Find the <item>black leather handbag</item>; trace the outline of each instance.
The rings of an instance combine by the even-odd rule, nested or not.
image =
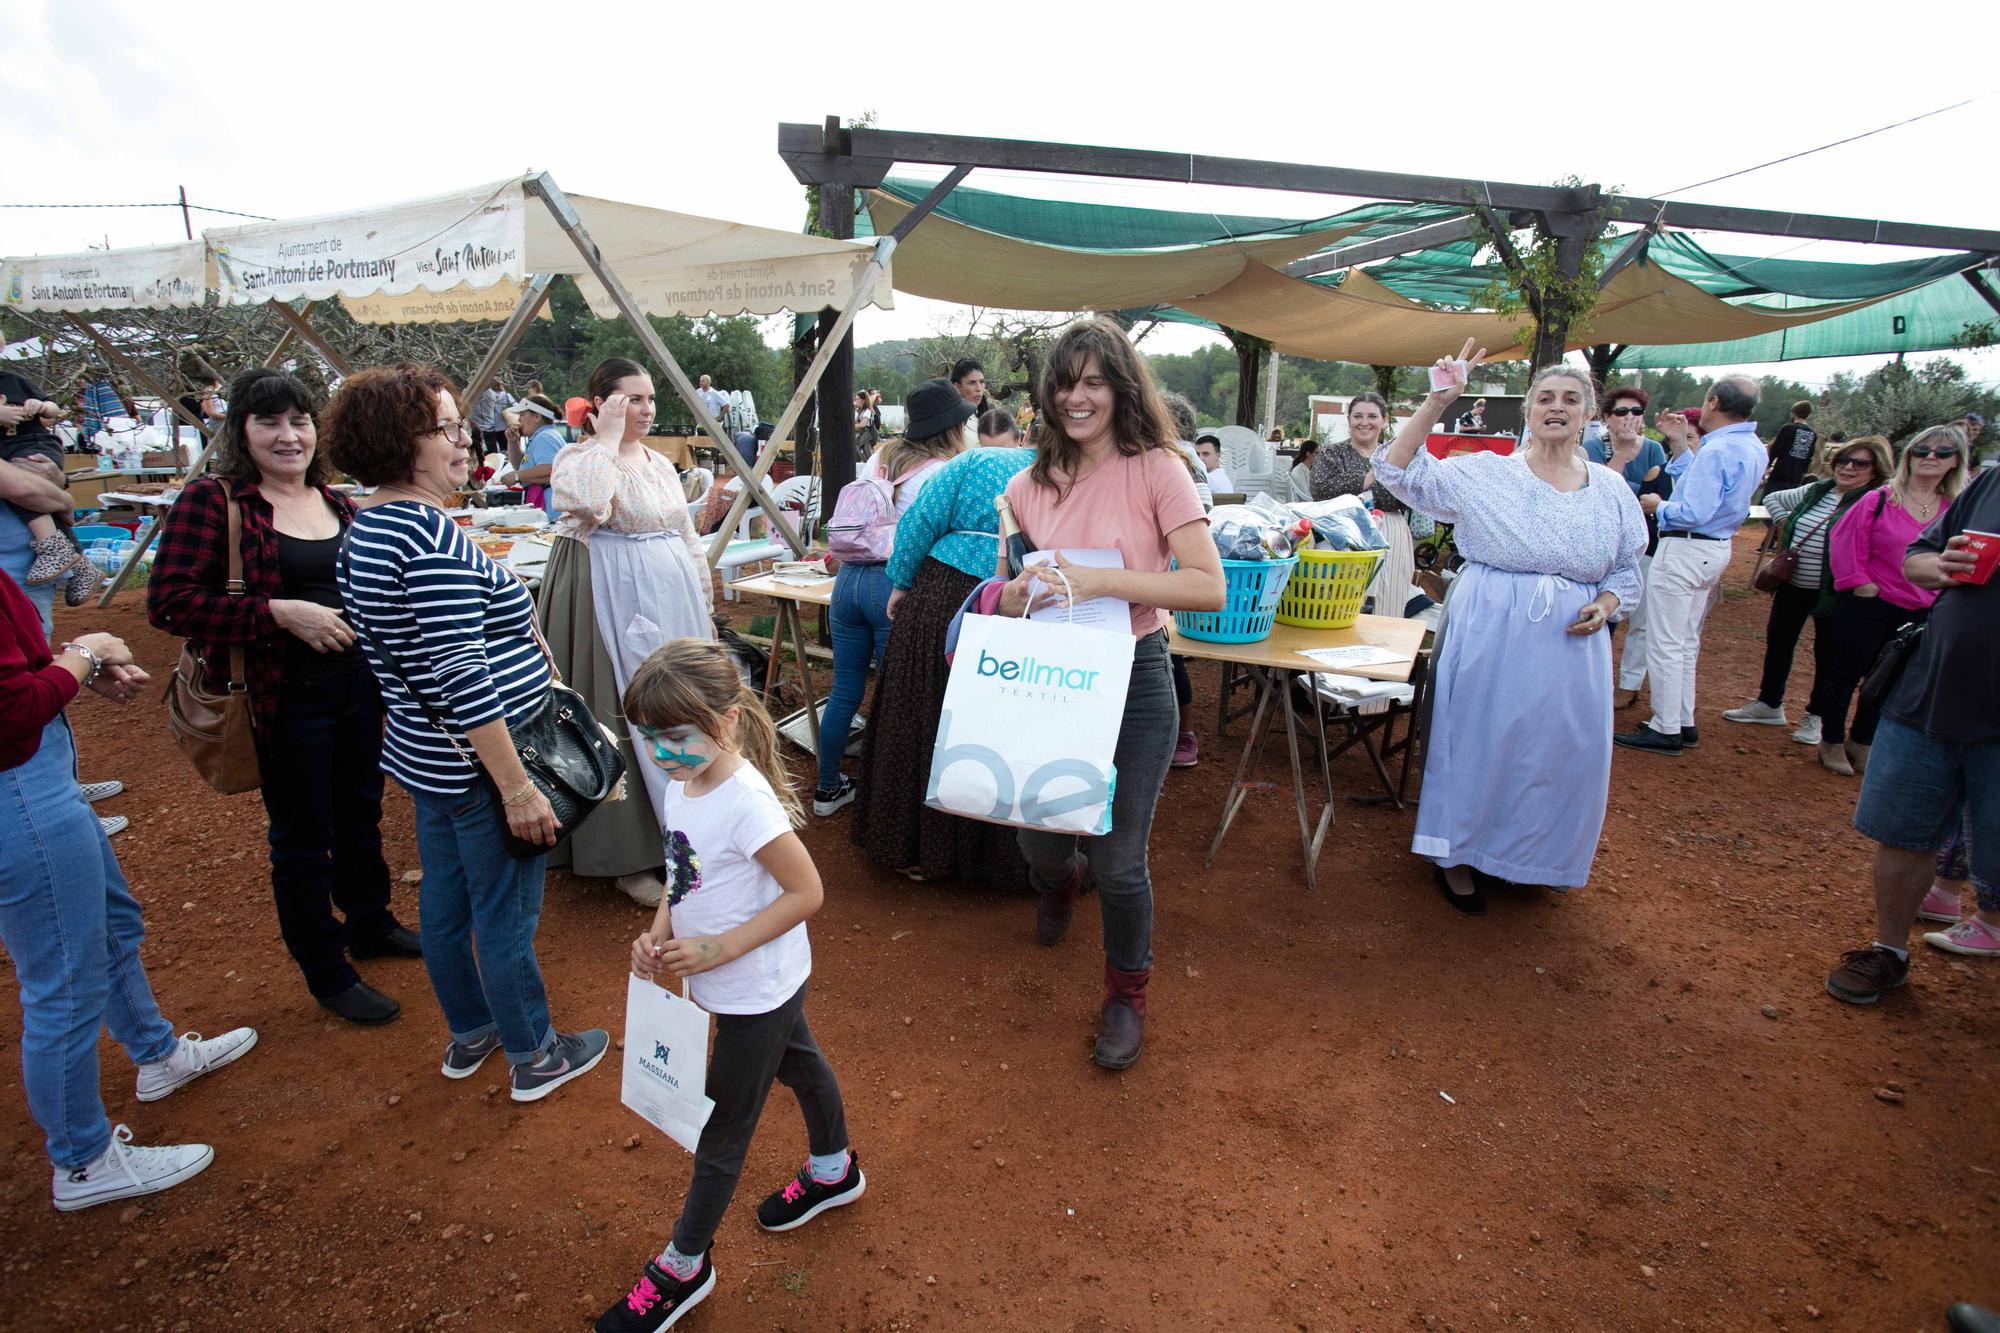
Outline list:
[[[1859,699],[1862,705],[1878,711],[1882,709],[1922,644],[1926,621],[1920,620],[1900,626],[1886,643],[1860,686]]]
[[[552,683],[537,708],[518,721],[509,721],[506,726],[528,780],[548,799],[558,824],[555,845],[560,845],[603,801],[621,799],[625,765],[616,740],[595,718],[582,696],[564,684],[538,628],[532,631],[550,669]],[[467,763],[477,770],[498,811],[507,853],[519,860],[545,854],[554,848],[521,840],[510,831],[502,792],[475,756],[459,743],[437,710],[417,690],[398,659],[365,629],[357,616],[352,622],[359,636],[371,645],[433,724]]]

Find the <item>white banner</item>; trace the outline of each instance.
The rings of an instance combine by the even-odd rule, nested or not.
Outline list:
[[[0,260],[0,298],[7,306],[25,310],[71,312],[142,309],[200,305],[207,288],[205,246],[200,240],[166,245],[56,255],[16,256]]]
[[[791,255],[672,268],[655,267],[646,256],[613,265],[643,311],[656,316],[769,315],[785,312],[813,313],[824,307],[844,309],[851,303],[861,275],[871,261],[867,253],[845,252]],[[596,279],[585,273],[577,275],[578,285],[594,313],[601,318],[616,318],[617,308]],[[884,271],[869,302],[883,309],[893,308],[892,274]]]
[[[240,305],[275,300],[350,298],[488,287],[503,279],[519,283],[525,279],[524,196],[517,180],[375,209],[207,231],[223,301]]]

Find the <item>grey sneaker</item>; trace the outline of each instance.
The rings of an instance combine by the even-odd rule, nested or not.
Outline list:
[[[1727,720],[1738,723],[1777,726],[1788,726],[1788,720],[1782,707],[1772,707],[1757,699],[1740,707],[1726,710],[1721,715]]]
[[[449,1042],[442,1063],[441,1073],[449,1079],[464,1079],[474,1074],[491,1054],[500,1048],[500,1039],[496,1032],[489,1035],[485,1041],[470,1046],[461,1044],[454,1040]]]
[[[610,1044],[608,1033],[602,1029],[590,1029],[576,1034],[557,1033],[550,1050],[541,1060],[531,1065],[515,1065],[511,1072],[511,1098],[518,1103],[540,1100],[565,1083],[589,1071],[602,1059]]]
[[[1819,745],[1822,735],[1822,723],[1820,718],[1808,712],[1804,717],[1800,726],[1792,733],[1791,738],[1796,742],[1806,745]]]

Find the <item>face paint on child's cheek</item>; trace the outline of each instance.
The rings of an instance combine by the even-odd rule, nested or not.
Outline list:
[[[649,731],[647,737],[655,764],[664,768],[681,768],[691,772],[708,763],[713,756],[702,752],[710,748],[709,738],[699,733],[683,737],[661,737]]]

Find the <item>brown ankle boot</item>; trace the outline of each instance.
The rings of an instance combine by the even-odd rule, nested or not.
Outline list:
[[[1105,969],[1106,992],[1102,1008],[1100,1028],[1093,1053],[1094,1062],[1107,1069],[1122,1070],[1136,1063],[1141,1051],[1150,969],[1132,972],[1115,969],[1107,963]]]
[[[1062,887],[1052,891],[1039,891],[1036,915],[1036,933],[1039,944],[1052,947],[1064,938],[1072,920],[1075,900],[1084,887],[1089,871],[1087,858],[1078,855],[1070,877]]]

